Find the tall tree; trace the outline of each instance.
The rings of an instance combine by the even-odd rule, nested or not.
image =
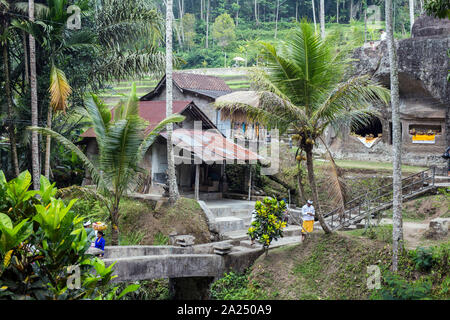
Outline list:
[[[324,0],[320,0],[320,19],[321,35],[322,39],[325,39],[325,7]]]
[[[316,16],[315,4],[315,0],[311,0],[312,5],[313,19],[315,32],[317,32]]]
[[[172,91],[173,87],[172,76],[173,70],[172,37],[172,22],[173,0],[167,0],[166,7],[166,117],[171,117],[173,109],[173,95]],[[169,123],[167,126],[167,139],[168,175],[169,197],[169,202],[174,203],[178,200],[179,196],[176,178],[174,155],[172,140],[173,127],[173,123]]]
[[[280,0],[277,0],[276,5],[275,23],[275,31],[274,38],[277,38],[278,23],[279,11],[280,4]]]
[[[29,48],[30,70],[31,101],[31,122],[32,126],[38,126],[38,108],[37,85],[36,62],[36,53],[35,40],[32,34],[29,34]],[[32,168],[33,186],[34,190],[40,190],[40,177],[39,150],[38,134],[35,130],[32,133],[31,149],[32,159]],[[34,19],[35,9],[34,0],[28,0],[28,8],[29,20],[34,23]]]
[[[399,108],[399,91],[398,68],[398,62],[393,30],[393,5],[392,0],[386,0],[385,5],[386,22],[387,44],[389,54],[390,72],[391,107],[392,118],[393,164],[393,247],[392,268],[395,273],[398,269],[398,259],[399,255],[403,249],[403,236],[402,213],[402,206],[401,155],[402,148],[401,135],[400,113]]]
[[[268,43],[261,44],[266,71],[261,70],[257,76],[252,78],[257,91],[244,96],[241,100],[238,95],[235,101],[225,101],[219,98],[216,105],[224,116],[231,116],[244,112],[250,121],[262,123],[270,127],[277,127],[283,132],[289,129],[294,132],[301,152],[305,152],[309,183],[311,188],[318,218],[323,229],[327,233],[332,231],[323,218],[319,201],[313,163],[313,147],[328,126],[333,126],[336,131],[345,126],[349,126],[352,121],[362,124],[367,123],[369,116],[374,113],[370,111],[369,106],[380,99],[384,102],[388,101],[388,91],[367,77],[355,77],[345,80],[345,71],[348,66],[345,59],[344,52],[336,55],[330,42],[321,38],[305,20],[291,32],[289,38],[277,47]]]
[[[14,171],[14,175],[17,177],[20,172],[17,151],[16,135],[15,131],[15,127],[13,119],[13,102],[11,86],[10,75],[9,43],[10,37],[11,35],[9,25],[9,18],[6,14],[9,8],[9,3],[5,2],[3,5],[0,1],[0,9],[2,14],[0,18],[0,22],[3,28],[3,33],[0,34],[0,45],[2,49],[4,72],[5,83],[4,86],[5,95],[7,106],[8,130],[9,139],[11,150],[11,163]]]
[[[210,9],[210,0],[205,0],[207,1],[206,6],[206,35],[205,48],[207,48],[208,50],[209,44],[209,27]]]
[[[336,21],[339,25],[339,0],[336,0]]]
[[[415,14],[414,9],[415,4],[414,0],[409,0],[409,4],[410,18],[410,31],[412,34],[412,29],[414,22],[415,18]]]

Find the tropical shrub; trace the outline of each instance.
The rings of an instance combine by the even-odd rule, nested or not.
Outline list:
[[[256,210],[255,218],[248,230],[248,235],[262,244],[265,250],[267,250],[273,240],[276,240],[283,236],[283,230],[286,226],[286,224],[283,220],[283,214],[286,209],[286,205],[284,201],[277,202],[277,199],[267,197],[262,201],[257,201],[255,205],[255,212]]]
[[[264,299],[265,297],[260,289],[260,285],[255,281],[249,281],[248,273],[239,274],[232,271],[231,272],[224,274],[224,276],[216,281],[211,285],[210,294],[212,299],[219,300],[247,300]]]
[[[0,173],[0,299],[118,299],[129,292],[137,289],[136,285],[125,288],[121,293],[117,293],[117,287],[111,287],[110,282],[113,277],[113,265],[106,267],[103,261],[87,253],[94,236],[94,231],[87,232],[83,225],[83,219],[71,209],[76,199],[71,200],[67,205],[60,199],[54,197],[58,190],[45,177],[41,176],[41,189],[37,191],[28,190],[31,184],[31,174],[27,171],[22,173],[16,178],[7,182],[2,171]]]

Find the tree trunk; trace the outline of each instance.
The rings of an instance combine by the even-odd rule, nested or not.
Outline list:
[[[111,219],[112,225],[111,232],[112,240],[111,245],[116,246],[120,245],[119,244],[119,232],[118,223],[119,211],[118,206],[119,205],[115,206],[111,215]]]
[[[386,0],[386,19],[387,43],[389,55],[391,89],[391,100],[393,141],[393,229],[393,247],[392,268],[395,273],[398,269],[398,257],[403,249],[403,237],[402,214],[402,192],[401,169],[401,129],[399,107],[399,89],[398,74],[397,55],[394,40],[392,18],[392,0]]]
[[[302,204],[306,203],[306,200],[303,182],[303,178],[302,173],[300,167],[300,165],[298,165],[297,183],[299,192],[298,193],[299,199],[299,206],[301,206],[300,204]]]
[[[364,13],[364,45],[367,41],[367,4],[365,4]]]
[[[275,21],[275,33],[274,38],[277,38],[277,29],[278,23],[279,7],[279,0],[277,0],[276,10]]]
[[[295,20],[298,21],[298,1],[296,1],[296,9]]]
[[[172,28],[173,6],[173,0],[168,0],[166,8],[166,117],[172,116],[173,101],[172,90],[173,86],[172,77],[173,70],[172,55]],[[179,197],[175,171],[174,155],[172,142],[173,124],[171,123],[167,125],[167,146],[168,168],[169,201],[172,204],[176,202]]]
[[[47,179],[51,178],[50,177],[50,168],[51,140],[51,136],[47,134],[46,139],[46,151],[45,155],[44,174]],[[52,122],[52,109],[49,105],[48,109],[47,120],[47,128],[51,130]]]
[[[307,167],[309,183],[311,188],[316,215],[318,218],[324,232],[327,233],[331,233],[332,231],[326,223],[323,217],[321,212],[319,203],[314,171],[313,164],[313,160],[312,147],[310,150],[306,150],[307,162]]]
[[[325,9],[324,0],[320,0],[320,20],[321,34],[321,38],[324,39],[325,39]]]
[[[8,40],[5,40],[3,47],[3,58],[5,78],[5,91],[7,103],[8,121],[8,130],[10,142],[11,150],[11,158],[12,166],[14,171],[14,175],[17,177],[20,173],[19,165],[18,160],[16,140],[15,131],[15,126],[13,122],[12,116],[13,112],[13,105],[11,89],[10,78],[8,50]],[[8,27],[6,24],[5,29]]]
[[[239,17],[239,0],[237,0],[237,3],[238,7],[236,13],[236,19],[235,17],[236,21],[236,27],[238,27]]]
[[[414,4],[415,6],[414,0],[409,0],[409,4],[410,18],[410,31],[412,35],[412,28],[415,20],[414,11]]]
[[[257,0],[254,0],[254,9],[255,21],[258,26],[259,24],[259,19],[258,8],[258,4]]]
[[[29,64],[27,42],[26,35],[25,31],[22,32],[23,36],[23,40],[24,54],[24,62],[25,78],[24,76],[25,85],[28,85],[29,83]]]
[[[350,14],[349,21],[353,20],[354,18],[354,1],[352,0],[350,0]]]
[[[313,19],[315,32],[317,33],[316,15],[315,10],[315,0],[312,0],[311,3],[312,3]]]
[[[339,25],[339,0],[336,0],[336,21]]]
[[[205,48],[209,49],[208,48],[209,44],[209,22],[210,4],[210,0],[207,0],[206,17],[206,37]]]
[[[37,86],[36,63],[35,40],[33,36],[30,33],[29,37],[30,73],[31,95],[31,122],[32,126],[38,126],[38,107]],[[40,188],[39,144],[38,139],[38,135],[36,131],[31,131],[32,140],[31,144],[32,152],[32,170],[33,184],[34,190],[39,190]],[[34,20],[34,0],[29,0],[28,3],[29,5],[28,10],[29,16],[29,20],[33,22]]]

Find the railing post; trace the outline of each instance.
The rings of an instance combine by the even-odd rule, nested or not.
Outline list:
[[[436,168],[434,165],[432,168],[432,186],[436,185],[435,184],[435,172]]]

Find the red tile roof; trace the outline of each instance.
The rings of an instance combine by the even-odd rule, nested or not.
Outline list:
[[[173,79],[178,87],[183,89],[200,90],[223,91],[227,91],[231,92],[232,91],[228,85],[226,84],[224,80],[218,77],[198,74],[189,73],[173,72]]]
[[[146,120],[149,121],[149,125],[146,129],[146,133],[150,131],[159,123],[166,118],[166,101],[139,101],[139,115]],[[190,101],[173,101],[173,114],[180,113],[192,102]],[[95,138],[95,131],[91,128],[81,134],[81,137],[88,138]]]

